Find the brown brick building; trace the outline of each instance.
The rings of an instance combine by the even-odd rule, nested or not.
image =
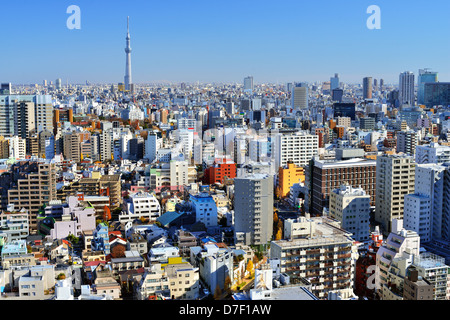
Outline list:
[[[317,158],[312,162],[312,166],[308,171],[306,184],[310,189],[310,203],[309,210],[312,215],[322,215],[324,208],[328,208],[329,204],[329,196],[332,190],[339,188],[344,182],[354,187],[362,187],[371,198],[371,206],[375,206],[376,174],[376,160],[356,158],[342,161],[334,160],[318,160]]]

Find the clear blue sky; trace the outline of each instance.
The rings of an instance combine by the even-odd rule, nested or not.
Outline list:
[[[125,54],[126,16],[131,18],[131,35],[133,83],[161,81],[241,82],[246,75],[254,75],[255,82],[326,81],[335,73],[339,73],[342,81],[360,83],[365,75],[383,79],[387,82],[397,83],[399,72],[410,71],[417,73],[419,68],[429,67],[438,72],[440,81],[450,81],[449,41],[450,19],[450,0],[417,1],[397,0],[288,0],[284,1],[248,0],[173,0],[169,1],[139,0],[122,1],[86,0],[27,0],[2,2],[2,17],[0,21],[2,40],[0,81],[16,83],[40,83],[45,79],[52,81],[59,77],[70,83],[96,82],[115,83],[122,82],[125,68]],[[381,30],[370,30],[366,28],[367,7],[374,4],[381,8]],[[81,30],[70,30],[66,27],[67,7],[74,4],[81,8]]]

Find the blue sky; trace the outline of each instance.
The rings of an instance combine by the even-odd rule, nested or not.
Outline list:
[[[209,0],[174,1],[133,0],[128,1],[80,0],[28,0],[2,2],[2,17],[0,21],[4,45],[1,51],[1,82],[24,83],[40,83],[45,79],[52,81],[59,77],[70,83],[98,82],[111,83],[122,82],[125,68],[125,54],[126,16],[131,18],[131,35],[133,83],[161,81],[240,82],[246,75],[253,75],[256,82],[327,81],[336,72],[344,82],[361,83],[363,77],[368,76],[394,83],[398,82],[399,73],[427,67],[439,72],[439,81],[450,81],[450,43],[449,39],[450,21],[447,16],[450,11],[450,0],[419,1],[395,0],[288,0],[284,1],[248,0]],[[81,30],[70,30],[66,27],[67,7],[73,4],[81,8]],[[370,15],[365,12],[370,5],[378,5],[381,10],[381,30],[369,30],[365,24]]]

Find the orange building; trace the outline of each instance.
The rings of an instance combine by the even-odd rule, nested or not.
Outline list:
[[[286,197],[290,190],[290,189],[294,184],[305,181],[305,177],[304,168],[296,165],[292,162],[288,162],[285,167],[280,167],[278,176],[277,195],[282,198],[282,197]]]
[[[217,158],[212,166],[205,170],[203,182],[207,184],[213,184],[217,183],[222,184],[225,177],[232,179],[236,177],[236,165],[233,161],[229,159],[225,159]]]

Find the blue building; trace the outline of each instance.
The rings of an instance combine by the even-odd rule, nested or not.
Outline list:
[[[213,198],[210,194],[205,192],[200,193],[195,195],[190,194],[190,202],[192,203],[196,218],[196,222],[200,222],[204,223],[206,227],[213,227],[217,226],[218,222],[217,215],[217,206]]]
[[[104,251],[105,255],[111,254],[110,253],[109,234],[108,225],[104,223],[100,223],[94,231],[93,238],[91,245],[93,251]]]

